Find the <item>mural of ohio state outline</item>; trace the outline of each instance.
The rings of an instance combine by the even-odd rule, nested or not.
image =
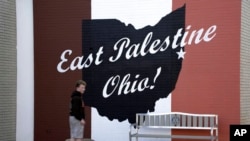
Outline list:
[[[185,5],[165,16],[154,26],[147,26],[141,29],[136,30],[132,24],[126,25],[118,20],[114,19],[82,20],[82,50],[83,56],[89,56],[91,53],[90,59],[85,61],[87,67],[82,70],[82,77],[88,84],[83,98],[85,105],[96,108],[98,112],[101,116],[105,116],[110,120],[117,119],[121,122],[127,119],[131,123],[135,123],[135,114],[138,113],[154,112],[155,102],[161,98],[166,98],[175,88],[182,65],[182,58],[179,58],[177,53],[184,49],[184,47],[180,47],[180,40],[174,40],[174,36],[180,28],[185,28]]]

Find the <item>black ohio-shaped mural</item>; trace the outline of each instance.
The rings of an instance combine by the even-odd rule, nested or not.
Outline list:
[[[83,56],[89,56],[84,63],[83,78],[88,84],[84,97],[85,105],[91,106],[96,108],[101,116],[106,116],[109,120],[117,119],[121,121],[128,119],[130,123],[135,123],[135,113],[154,112],[155,102],[161,98],[165,98],[174,90],[182,65],[182,59],[181,54],[184,50],[184,46],[180,46],[181,37],[177,37],[180,35],[182,36],[185,30],[185,4],[184,6],[163,17],[155,26],[147,26],[141,29],[136,29],[131,25],[127,25],[115,19],[82,20],[82,44]]]

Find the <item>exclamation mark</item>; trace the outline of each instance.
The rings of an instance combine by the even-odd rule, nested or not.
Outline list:
[[[157,70],[156,74],[153,81],[154,83],[154,85],[161,72],[161,68],[160,66]],[[154,87],[156,86],[152,85],[151,84],[150,89],[154,89]]]

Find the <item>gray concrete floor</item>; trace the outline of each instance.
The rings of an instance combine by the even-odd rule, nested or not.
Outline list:
[[[93,141],[95,140],[89,139],[83,139],[83,141]],[[65,141],[70,141],[70,139],[66,139]]]

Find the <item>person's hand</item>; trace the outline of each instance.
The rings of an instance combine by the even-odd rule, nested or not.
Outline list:
[[[85,120],[83,118],[81,121],[82,126],[83,125],[85,125]]]

